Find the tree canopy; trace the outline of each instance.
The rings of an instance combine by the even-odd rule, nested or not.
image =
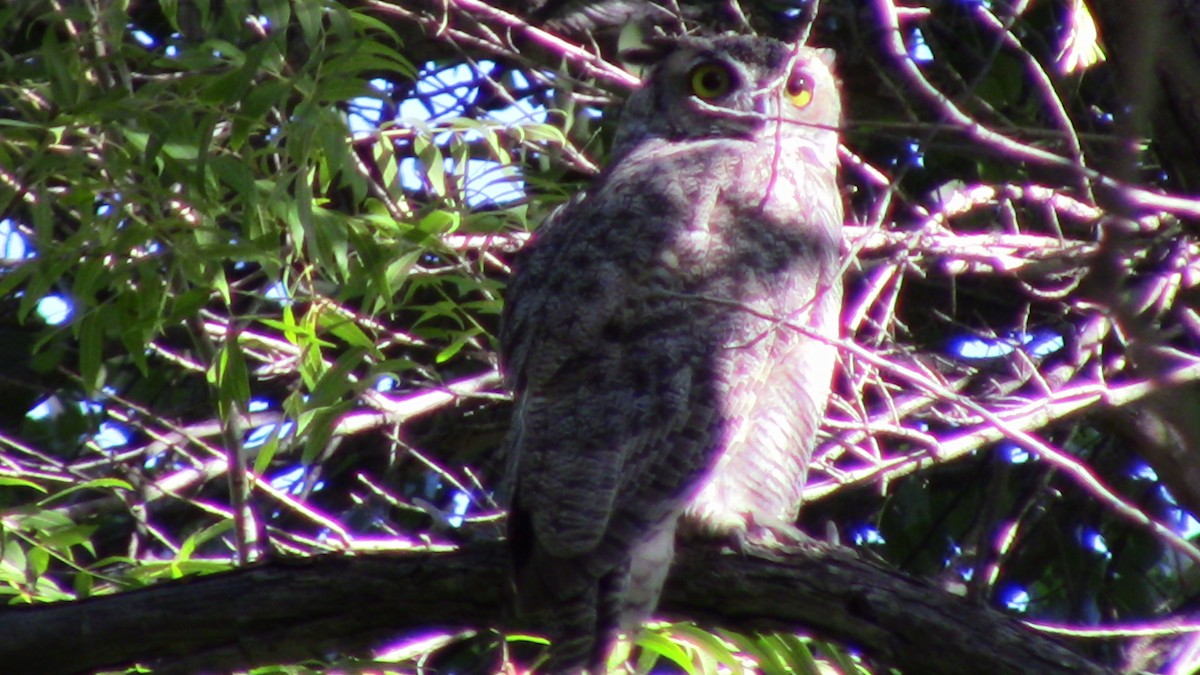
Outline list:
[[[811,472],[800,526],[833,542],[812,551],[744,558],[701,546],[686,549],[666,591],[662,622],[637,635],[632,667],[697,672],[981,672],[1191,672],[1198,667],[1196,605],[1200,486],[1200,5],[1190,0],[744,2],[265,0],[26,1],[0,7],[0,498],[0,658],[8,672],[52,673],[143,666],[183,672],[285,665],[293,671],[488,672],[533,660],[541,646],[508,620],[498,498],[510,404],[496,365],[495,340],[511,258],[549,212],[586,186],[605,161],[620,103],[639,80],[620,52],[656,33],[736,31],[807,40],[836,50],[848,113],[841,138],[846,296],[835,386]]]

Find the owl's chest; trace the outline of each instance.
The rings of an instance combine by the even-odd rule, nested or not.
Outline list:
[[[793,176],[777,169],[760,180],[740,180],[709,183],[687,191],[685,216],[676,220],[661,252],[660,260],[682,278],[701,286],[709,284],[747,283],[767,286],[788,285],[795,275],[812,266],[830,242],[824,227],[811,221],[806,212]],[[740,162],[729,162],[725,172],[740,176],[747,168]]]
[[[779,152],[775,145],[725,139],[690,143],[649,142],[616,164],[587,203],[590,217],[576,219],[581,236],[576,245],[594,261],[607,261],[633,281],[629,293],[655,295],[663,289],[674,295],[709,296],[738,301],[757,296],[789,297],[795,289],[814,286],[813,273],[837,255],[841,211],[831,169],[824,163],[789,152]]]

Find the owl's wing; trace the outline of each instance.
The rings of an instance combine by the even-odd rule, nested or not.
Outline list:
[[[637,474],[661,462],[665,438],[676,426],[670,421],[686,414],[686,393],[674,399],[652,396],[667,387],[683,392],[690,389],[684,355],[666,357],[645,346],[650,334],[639,339],[629,334],[629,324],[646,309],[649,281],[604,255],[575,223],[551,222],[517,262],[520,270],[509,289],[501,334],[501,352],[518,408],[508,443],[509,477],[518,508],[529,514],[539,545],[554,556],[567,557],[595,549],[609,527],[617,502],[637,495],[644,477]],[[589,221],[588,230],[603,230],[606,224]],[[569,206],[556,218],[575,218]]]
[[[541,260],[546,255],[543,250],[559,245],[554,240],[570,236],[551,234],[562,229],[562,223],[570,221],[570,214],[578,209],[587,193],[581,192],[573,197],[570,201],[555,208],[540,225],[532,240],[516,253],[513,261],[514,273],[506,290],[500,325],[499,344],[500,367],[509,388],[518,392],[523,388],[525,364],[528,357],[533,331],[550,298],[538,293],[540,286],[536,278],[545,274],[536,274],[544,264]]]
[[[623,200],[611,199],[602,181],[591,199],[568,205],[545,225],[516,262],[518,272],[509,286],[501,333],[501,354],[518,407],[507,446],[514,510],[529,516],[538,544],[550,554],[564,558],[589,552],[594,574],[627,553],[635,538],[679,505],[672,502],[698,463],[715,413],[699,383],[711,358],[706,349],[712,340],[696,333],[703,324],[692,305],[665,294],[662,264],[655,264],[670,228],[689,206],[683,196],[667,200],[652,195]]]

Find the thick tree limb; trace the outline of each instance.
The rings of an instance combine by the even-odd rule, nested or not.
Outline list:
[[[84,601],[0,610],[0,660],[6,673],[50,675],[83,672],[137,662],[161,667],[163,672],[204,672],[319,657],[331,650],[353,652],[414,629],[504,626],[505,564],[502,544],[490,543],[452,552],[277,560],[226,573],[190,579]],[[708,619],[739,630],[804,626],[829,637],[847,640],[874,657],[912,673],[1100,673],[1106,670],[1004,615],[861,559],[846,549],[794,555],[785,561],[770,561],[693,545],[682,552],[664,595],[663,614]]]

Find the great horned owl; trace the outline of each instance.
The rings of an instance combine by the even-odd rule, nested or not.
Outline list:
[[[501,338],[503,363],[516,400],[509,451],[510,533],[520,614],[552,639],[546,673],[598,670],[615,632],[634,628],[653,611],[674,552],[677,526],[738,540],[789,527],[797,516],[813,443],[830,386],[841,298],[839,255],[843,210],[836,182],[840,95],[828,52],[753,36],[662,40],[637,55],[652,68],[644,85],[632,95],[621,116],[611,164],[585,193],[550,218],[519,257],[508,294]]]

